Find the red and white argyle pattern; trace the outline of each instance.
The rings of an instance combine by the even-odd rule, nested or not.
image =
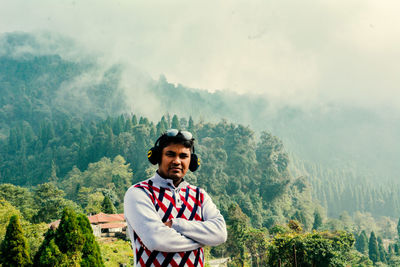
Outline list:
[[[163,222],[166,222],[174,218],[182,218],[188,220],[195,220],[202,221],[201,206],[204,200],[204,196],[199,187],[191,186],[190,185],[181,189],[175,196],[170,188],[157,187],[153,185],[152,181],[149,180],[135,185],[135,187],[140,188],[145,191],[152,201]],[[192,251],[172,253],[153,251],[148,250],[143,244],[135,232],[134,234],[135,250],[135,258],[137,266],[144,266],[148,267],[152,266],[159,267],[164,267],[168,266],[179,267],[187,266],[192,267],[199,266],[204,267],[204,255],[202,247]]]

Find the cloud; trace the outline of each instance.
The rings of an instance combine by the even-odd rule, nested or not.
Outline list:
[[[394,0],[379,2],[371,0],[353,0],[337,2],[323,0],[315,1],[232,1],[204,1],[196,3],[184,1],[154,1],[150,2],[132,1],[58,1],[42,0],[33,2],[21,0],[3,0],[0,9],[0,32],[21,31],[34,32],[49,31],[73,38],[87,50],[104,57],[100,59],[106,64],[123,62],[150,74],[156,80],[160,74],[165,74],[169,81],[207,90],[230,90],[241,93],[265,94],[273,101],[284,104],[305,105],[324,103],[332,101],[364,106],[400,105],[400,94],[397,89],[400,79],[396,72],[399,67],[400,41],[399,18],[396,13],[400,4]],[[129,88],[129,78],[125,85]]]

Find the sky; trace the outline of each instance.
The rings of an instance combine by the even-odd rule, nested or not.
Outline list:
[[[400,0],[354,0],[338,1],[316,0],[291,1],[287,0],[239,1],[188,1],[78,0],[65,1],[43,0],[0,0],[0,33],[19,31],[35,33],[42,32],[56,33],[76,41],[85,51],[98,54],[108,64],[122,62],[148,74],[156,80],[163,73],[169,82],[211,91],[222,90],[244,93],[261,94],[278,103],[308,106],[330,103],[341,103],[376,108],[388,107],[399,110],[400,104],[400,26]]]

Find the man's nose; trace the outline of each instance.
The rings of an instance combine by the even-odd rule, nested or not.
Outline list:
[[[174,157],[174,158],[172,162],[175,164],[180,164],[181,162],[181,160],[179,156],[178,156]]]

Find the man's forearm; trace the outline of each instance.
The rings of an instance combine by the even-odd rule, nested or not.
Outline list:
[[[226,241],[227,237],[225,222],[222,217],[216,218],[206,221],[188,221],[184,219],[173,219],[172,224],[172,228],[183,235],[203,245],[211,246],[215,246],[220,244]]]
[[[183,235],[189,238],[194,240],[203,245],[207,245],[212,246],[218,245],[226,241],[227,237],[226,225],[223,217],[207,193],[204,192],[204,201],[202,205],[202,211],[203,221],[190,221],[180,218],[176,218],[172,220],[172,228]]]

